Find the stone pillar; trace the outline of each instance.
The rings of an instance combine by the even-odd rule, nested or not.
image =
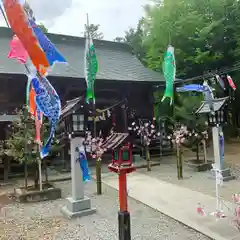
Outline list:
[[[213,143],[214,160],[215,164],[217,169],[221,170],[221,162],[220,155],[219,138],[219,128],[218,126],[214,126],[212,129]]]
[[[78,157],[78,148],[81,146],[84,139],[80,137],[76,137],[71,139],[70,143],[71,153],[71,168],[72,190],[72,196],[67,198],[67,204],[61,210],[62,213],[69,218],[86,216],[92,214],[96,212],[96,209],[91,208],[91,203],[90,199],[85,197],[84,194],[84,184],[82,178],[82,172],[80,168],[80,165],[78,161],[76,161]]]

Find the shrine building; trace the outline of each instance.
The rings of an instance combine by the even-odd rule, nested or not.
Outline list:
[[[128,44],[101,40],[94,40],[97,58],[99,63],[99,69],[95,83],[96,110],[111,108],[112,112],[110,114],[103,116],[99,120],[108,130],[112,120],[108,120],[108,116],[112,115],[118,123],[119,128],[118,131],[122,131],[121,127],[122,119],[122,114],[120,114],[120,102],[125,99],[129,117],[132,113],[137,118],[149,118],[153,117],[153,86],[158,85],[164,85],[164,77],[159,73],[145,67],[133,54],[132,48]],[[48,37],[62,53],[68,62],[68,65],[60,64],[56,64],[53,69],[48,78],[58,93],[64,106],[67,101],[84,95],[86,88],[84,64],[85,50],[85,38],[53,34],[47,33]],[[27,77],[25,67],[14,59],[8,59],[8,53],[10,49],[9,44],[13,36],[11,29],[4,27],[0,27],[0,80],[1,84],[0,91],[0,139],[4,140],[6,138],[5,133],[5,126],[15,118],[14,109],[22,107],[25,103]]]

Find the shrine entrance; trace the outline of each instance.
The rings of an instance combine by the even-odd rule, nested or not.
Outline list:
[[[108,104],[108,107],[102,106],[102,108],[96,108],[96,116],[97,114],[96,121],[96,129],[97,135],[101,132],[102,136],[105,137],[109,134],[112,129],[115,132],[126,132],[126,128],[127,122],[126,124],[127,119],[127,115],[125,107],[125,101],[120,101],[110,106]],[[90,115],[88,118],[89,125],[89,130],[92,131],[93,129],[93,117]]]

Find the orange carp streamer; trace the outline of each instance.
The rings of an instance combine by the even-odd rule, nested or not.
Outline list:
[[[46,56],[45,54],[38,44],[38,42],[28,21],[28,19],[21,4],[20,4],[18,0],[3,0],[3,2],[7,17],[10,25],[13,31],[18,37],[26,50],[32,62],[40,74],[45,75],[47,70],[50,66]]]
[[[35,114],[35,119],[36,135],[36,141],[39,145],[40,147],[42,146],[41,137],[41,129],[43,118],[43,114],[39,112],[36,111]]]
[[[33,88],[34,87],[31,87],[29,95],[29,110],[30,114],[34,117],[35,121],[36,131],[36,141],[41,147],[41,127],[42,125],[43,115],[42,113],[37,111],[37,108],[35,98],[36,94]]]
[[[35,116],[36,109],[35,94],[36,96],[34,89],[31,87],[29,95],[29,111],[32,116]]]

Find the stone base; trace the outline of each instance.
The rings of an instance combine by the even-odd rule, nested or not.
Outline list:
[[[27,191],[23,188],[14,189],[13,197],[14,196],[16,200],[16,201],[24,203],[29,202],[37,202],[49,200],[55,200],[61,198],[61,189],[52,187],[52,188],[43,189],[42,191],[38,190]]]
[[[188,161],[187,161],[186,165],[192,169],[193,169],[193,171],[197,172],[201,172],[210,170],[212,167],[212,162],[208,161],[210,162],[198,161],[194,160],[190,160]]]
[[[91,208],[91,202],[89,198],[85,198],[80,200],[74,200],[71,198],[67,198],[67,204],[61,210],[62,214],[68,218],[81,217],[90,215],[95,213],[96,211],[96,209],[95,208]]]
[[[229,168],[225,168],[227,169],[222,170],[223,181],[227,182],[226,181],[234,180],[235,178],[236,177],[231,174],[231,170]],[[210,177],[215,179],[215,172],[212,168],[211,170],[212,176]]]

